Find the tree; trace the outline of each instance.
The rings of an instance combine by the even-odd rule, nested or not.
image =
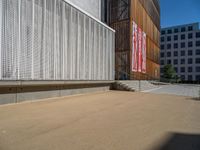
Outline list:
[[[164,73],[163,71],[163,77],[169,79],[175,79],[176,77],[176,72],[174,68],[171,64],[167,64],[169,65],[164,66],[164,71],[163,69]]]

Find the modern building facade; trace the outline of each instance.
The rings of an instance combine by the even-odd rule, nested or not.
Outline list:
[[[162,29],[161,34],[161,51],[160,55],[161,71],[161,77],[163,74],[163,69],[165,65],[169,64],[173,65],[176,71],[178,76],[184,81],[200,81],[200,30],[199,23],[194,23],[192,24],[191,24],[176,26],[165,28]]]
[[[0,0],[0,76],[0,80],[114,80],[114,53],[115,31],[100,21],[101,15],[101,2],[94,0],[85,0],[83,1],[73,0]]]
[[[101,20],[101,1],[104,1],[102,0],[65,0],[66,2],[71,3],[79,7],[80,8],[93,16],[98,19]]]
[[[160,75],[159,54],[160,56],[160,45],[159,41],[160,37],[160,4],[158,0],[104,0],[103,4],[105,12],[102,11],[103,21],[108,23],[112,28],[116,30],[115,57],[115,69],[116,79],[124,80],[131,79],[131,80],[138,79],[159,79]]]

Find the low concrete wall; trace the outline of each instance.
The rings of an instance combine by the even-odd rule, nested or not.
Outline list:
[[[112,85],[115,82],[111,81],[1,81],[0,84],[0,105],[4,104],[15,103],[19,103],[25,101],[29,101],[42,99],[49,98],[66,96],[71,95],[88,93],[102,91],[107,91],[111,89]]]

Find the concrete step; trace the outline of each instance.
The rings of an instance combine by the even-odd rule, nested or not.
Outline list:
[[[118,89],[124,90],[127,91],[143,91],[153,89],[158,88],[158,86],[153,84],[149,81],[142,81],[134,80],[131,80],[127,81],[118,81],[116,82]]]

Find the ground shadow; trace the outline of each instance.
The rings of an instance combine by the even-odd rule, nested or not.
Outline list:
[[[195,101],[199,101],[200,103],[200,98],[198,97],[192,97],[194,98],[190,98]]]
[[[167,139],[164,143],[158,144],[161,145],[157,147],[150,150],[200,150],[200,134],[197,135],[193,134],[188,134],[172,133],[174,134],[170,134],[169,138],[167,138]]]
[[[186,98],[189,100],[192,100],[200,102],[200,97],[194,97],[190,98]]]

